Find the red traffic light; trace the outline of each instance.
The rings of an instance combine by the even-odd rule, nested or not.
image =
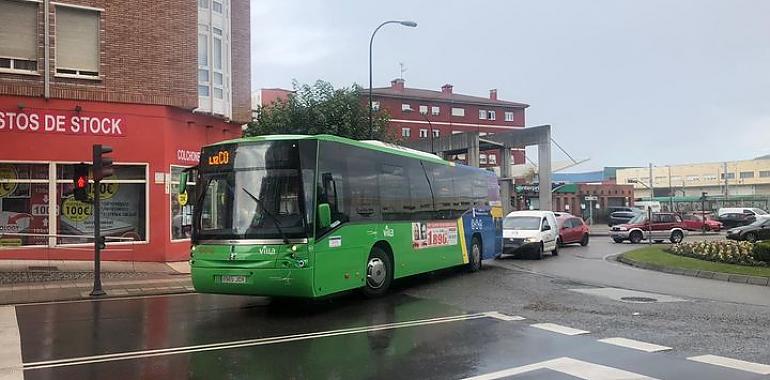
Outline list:
[[[78,176],[76,183],[76,187],[79,189],[83,189],[87,187],[88,181],[86,177],[82,176],[80,176],[79,178]]]
[[[88,195],[87,190],[89,179],[89,170],[90,166],[87,164],[82,163],[78,164],[75,164],[73,170],[73,183],[74,188],[73,190],[75,200],[86,202],[84,201],[88,201]]]

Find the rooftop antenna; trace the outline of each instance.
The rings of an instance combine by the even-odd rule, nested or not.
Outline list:
[[[399,62],[400,70],[400,79],[403,80],[404,80],[404,74],[407,70],[403,62]]]

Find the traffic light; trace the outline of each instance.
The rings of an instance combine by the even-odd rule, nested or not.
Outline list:
[[[93,147],[93,173],[94,181],[99,181],[114,174],[113,162],[112,157],[105,156],[113,151],[111,147],[99,144],[95,144]]]
[[[88,194],[87,189],[89,181],[88,177],[89,171],[89,164],[80,163],[74,165],[73,185],[74,185],[73,193],[76,200],[83,202],[88,201]]]

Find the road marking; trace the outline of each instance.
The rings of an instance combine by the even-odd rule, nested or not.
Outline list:
[[[581,330],[568,327],[556,324],[550,323],[541,323],[537,324],[533,324],[530,326],[540,329],[558,333],[571,336],[585,334],[591,333],[589,331]]]
[[[619,288],[605,287],[603,288],[582,288],[568,289],[571,291],[594,296],[609,298],[616,301],[631,303],[649,303],[647,302],[634,301],[633,299],[649,298],[655,300],[649,302],[683,302],[687,300],[657,293],[651,293]]]
[[[16,314],[15,307],[11,306],[0,306],[0,379],[5,380],[19,380],[23,379],[21,346],[20,336]]]
[[[504,378],[542,369],[547,369],[565,374],[582,379],[601,380],[629,380],[633,379],[640,380],[644,379],[649,380],[656,380],[653,378],[619,369],[574,359],[567,357],[563,357],[555,359],[527,365],[467,378],[462,380],[491,380]]]
[[[713,355],[703,355],[701,356],[689,357],[687,360],[709,364],[729,368],[740,370],[763,375],[770,375],[770,365],[761,364]]]
[[[446,317],[399,322],[352,328],[309,333],[226,342],[169,348],[98,355],[36,362],[24,363],[24,371],[29,370],[80,365],[105,362],[135,359],[182,354],[206,351],[210,351],[258,346],[314,339],[319,338],[347,335],[385,330],[455,322],[484,318],[488,318],[486,312]]]
[[[507,315],[495,311],[491,312],[488,312],[484,314],[489,317],[494,318],[505,321],[518,321],[525,320],[526,318],[519,316],[511,316]]]
[[[618,337],[609,338],[597,340],[600,342],[609,344],[633,349],[646,352],[657,352],[671,350],[672,348],[670,347],[658,345],[630,339]]]

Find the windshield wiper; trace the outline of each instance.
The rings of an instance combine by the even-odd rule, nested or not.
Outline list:
[[[264,214],[269,216],[273,220],[274,224],[281,235],[285,244],[289,244],[289,240],[284,232],[280,223],[278,219],[271,213],[267,209],[264,205],[262,201],[251,193],[246,189],[242,187],[242,190],[254,200],[260,207],[263,210]]]

